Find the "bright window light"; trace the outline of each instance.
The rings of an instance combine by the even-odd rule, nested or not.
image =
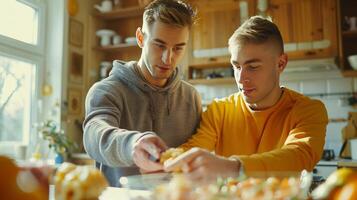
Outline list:
[[[8,37],[27,43],[31,44],[36,45],[38,41],[37,39],[38,35],[38,11],[34,8],[33,8],[28,5],[15,0],[1,0],[0,5],[0,34],[4,36]]]
[[[35,69],[36,65],[15,59],[0,55],[0,142],[19,142],[27,144],[29,140],[30,121],[31,109],[31,102],[34,91]]]

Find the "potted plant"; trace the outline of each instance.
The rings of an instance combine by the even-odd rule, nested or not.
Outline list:
[[[59,128],[53,120],[47,120],[39,125],[38,128],[39,133],[41,137],[49,142],[49,148],[54,150],[56,154],[55,161],[56,164],[62,163],[64,161],[64,157],[70,156],[71,153],[77,148],[78,148],[77,144],[70,139],[65,135],[63,130]]]

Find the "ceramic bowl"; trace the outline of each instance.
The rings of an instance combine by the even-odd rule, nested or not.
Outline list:
[[[348,60],[351,66],[354,70],[357,70],[357,55],[350,55],[352,56],[348,56]]]

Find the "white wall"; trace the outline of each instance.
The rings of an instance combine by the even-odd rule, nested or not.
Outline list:
[[[281,77],[281,85],[285,86],[291,89],[298,91],[303,94],[310,95],[319,93],[324,94],[329,94],[331,96],[315,97],[311,97],[313,98],[321,100],[325,105],[327,109],[329,118],[332,119],[339,118],[343,118],[347,119],[348,112],[357,110],[355,109],[347,103],[347,99],[351,95],[331,95],[333,93],[346,93],[357,92],[357,78],[344,78],[337,69],[333,71],[313,72],[306,72],[284,73]],[[195,87],[200,93],[204,103],[209,102],[216,98],[227,96],[237,91],[236,85],[220,85],[214,86],[196,85]],[[334,149],[336,155],[338,155],[342,143],[341,136],[341,130],[346,124],[346,122],[332,122],[328,124],[327,129],[325,149]]]

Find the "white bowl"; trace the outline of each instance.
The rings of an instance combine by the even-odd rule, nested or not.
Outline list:
[[[353,69],[357,70],[357,55],[350,55],[352,56],[348,56],[348,60],[350,64]]]

